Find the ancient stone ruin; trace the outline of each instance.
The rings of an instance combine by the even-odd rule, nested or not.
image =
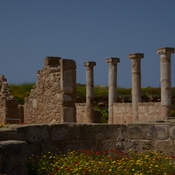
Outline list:
[[[0,101],[1,105],[0,112],[0,123],[13,123],[17,121],[19,122],[23,121],[28,124],[35,124],[50,123],[50,124],[67,122],[88,123],[99,123],[101,115],[99,111],[94,111],[94,97],[93,93],[94,89],[94,66],[96,66],[96,62],[90,61],[84,63],[86,70],[86,103],[76,103],[76,61],[68,59],[63,59],[60,57],[46,57],[44,61],[44,66],[41,70],[37,71],[38,78],[36,83],[29,96],[25,98],[24,111],[24,116],[23,113],[23,109],[14,98],[11,94],[7,83],[3,74],[0,78],[1,88]],[[132,103],[117,103],[117,65],[121,60],[118,58],[109,58],[105,60],[109,65],[109,82],[108,89],[109,87],[108,102],[108,110],[109,114],[108,119],[108,124],[120,124],[129,123],[137,121],[160,120],[170,118],[171,116],[171,54],[175,52],[175,48],[164,47],[157,50],[157,53],[160,54],[161,72],[161,102],[141,102],[141,65],[140,67],[141,60],[145,55],[142,53],[133,53],[128,56],[132,63]]]
[[[38,76],[38,80],[34,88],[29,96],[25,99],[24,110],[24,123],[53,123],[72,122],[76,122],[76,110],[75,106],[76,94],[76,64],[74,60],[70,60],[62,59],[59,57],[46,57],[45,59],[44,66],[41,70],[37,71]]]
[[[8,84],[6,79],[4,75],[0,75],[0,122],[1,124],[8,123],[19,123],[23,122],[23,107],[19,104],[17,100],[14,99],[13,95],[12,95]]]
[[[117,103],[117,65],[121,60],[118,58],[109,58],[105,60],[109,65],[109,94],[108,103],[109,119],[108,124],[94,124],[94,122],[100,122],[96,120],[97,114],[93,109],[94,101],[93,93],[94,81],[93,69],[96,63],[91,61],[83,63],[86,68],[86,103],[76,103],[76,64],[74,60],[68,60],[57,57],[46,57],[44,67],[39,71],[37,71],[38,76],[38,80],[30,94],[25,100],[24,109],[24,116],[21,107],[11,94],[7,81],[3,75],[0,76],[0,123],[11,123],[18,121],[25,121],[26,125],[5,125],[5,127],[0,129],[0,174],[27,175],[27,160],[32,154],[41,155],[47,151],[56,152],[58,148],[61,153],[65,153],[69,150],[89,149],[98,150],[121,150],[126,153],[131,149],[138,152],[145,151],[153,151],[170,156],[175,156],[175,149],[174,145],[175,137],[175,122],[171,118],[171,53],[175,53],[175,48],[161,48],[156,51],[161,55],[161,102],[142,103],[140,99],[141,81],[141,71],[140,62],[144,55],[143,53],[137,53],[129,54],[129,57],[132,61],[132,103]]]

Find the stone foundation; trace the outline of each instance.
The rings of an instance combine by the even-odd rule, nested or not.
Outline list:
[[[56,148],[63,153],[65,153],[69,150],[78,150],[82,149],[87,150],[91,149],[96,150],[120,150],[127,154],[129,149],[139,152],[148,150],[149,151],[154,151],[159,153],[163,153],[168,156],[175,156],[175,148],[174,144],[175,138],[175,124],[174,120],[154,120],[154,121],[138,123],[127,124],[82,124],[70,123],[50,125],[8,125],[4,128],[0,129],[0,173],[18,175],[20,175],[19,172],[23,175],[25,175],[26,171],[26,162],[27,158],[33,154],[38,155],[47,151],[57,152]]]

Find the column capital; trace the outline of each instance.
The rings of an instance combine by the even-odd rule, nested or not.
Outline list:
[[[89,67],[91,67],[96,66],[96,62],[90,61],[86,62],[84,62],[84,66]]]
[[[166,53],[172,54],[170,53],[175,53],[175,48],[167,47],[163,47],[165,48],[161,48],[157,49],[157,54],[162,54],[160,55],[164,54],[168,54]]]
[[[119,60],[121,59],[114,57],[109,57],[111,58],[107,58],[106,61],[107,63],[111,63],[115,64],[121,61]]]
[[[128,57],[130,59],[139,59],[144,58],[144,54],[142,53],[131,53],[133,54],[129,54]]]

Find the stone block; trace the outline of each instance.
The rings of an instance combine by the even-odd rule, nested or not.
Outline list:
[[[169,137],[169,126],[165,124],[166,125],[155,125],[156,131],[156,138],[162,140],[168,139]]]
[[[73,68],[73,70],[67,70],[63,72],[63,80],[62,84],[63,82],[62,86],[63,85],[62,89],[63,88],[64,93],[75,93],[75,80],[76,72]]]
[[[0,144],[0,172],[1,174],[14,175],[27,175],[27,157],[27,143],[24,141],[8,140],[10,141],[1,141]]]
[[[170,127],[170,138],[173,140],[175,140],[175,126],[174,125]]]
[[[72,69],[76,69],[76,62],[74,60],[70,59],[63,59],[61,60],[64,72],[66,70]]]
[[[174,150],[174,145],[172,141],[168,140],[158,140],[155,145],[155,148],[154,148],[157,153],[162,153],[166,155],[167,156],[171,156],[175,155]]]
[[[72,102],[72,97],[70,95],[66,95],[66,93],[63,98],[64,98],[64,102]]]
[[[61,63],[60,62],[61,57],[45,57],[44,61],[44,65],[47,66],[57,66]]]
[[[81,140],[86,138],[85,132],[85,127],[84,127],[81,125],[71,123],[69,124],[61,124],[51,125],[49,129],[50,134],[51,138],[51,141],[53,142],[57,141],[55,142],[62,141],[68,141]]]
[[[86,139],[90,139],[101,140],[106,139],[104,140],[111,139],[116,139],[121,135],[123,135],[124,136],[127,129],[126,130],[126,125],[115,124],[115,125],[98,124],[94,124],[92,125],[88,125],[84,126],[86,127]]]
[[[45,142],[49,142],[50,137],[49,136],[49,132],[48,130],[49,126],[47,125],[25,125],[27,126],[22,126],[18,128],[17,129],[16,134],[17,132],[17,138],[20,140],[27,141],[25,142],[32,143]]]
[[[123,142],[124,151],[129,151],[131,148],[132,152],[136,152],[139,153],[145,151],[154,151],[155,145],[155,141],[149,140],[137,140],[131,139],[133,140],[128,139],[130,140],[125,140],[127,141]]]
[[[63,118],[63,122],[76,122],[76,110],[75,106],[66,106],[68,107],[63,107],[63,114],[64,114]]]
[[[132,124],[128,125],[128,138],[133,139],[161,139],[159,140],[167,139],[169,136],[168,129],[168,125],[160,125],[156,124],[158,125],[144,124]]]
[[[128,132],[127,132],[128,134],[128,138],[133,139],[139,139],[143,138],[143,134],[142,127],[138,125],[128,125]]]

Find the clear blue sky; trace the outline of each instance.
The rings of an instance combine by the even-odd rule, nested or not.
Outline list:
[[[84,62],[89,61],[95,61],[97,65],[94,68],[94,84],[108,85],[108,65],[105,58],[116,57],[120,58],[120,62],[118,65],[118,86],[127,88],[131,87],[131,61],[128,57],[128,54],[137,52],[144,53],[145,57],[141,62],[142,80],[142,87],[152,86],[156,87],[160,86],[160,55],[155,54],[157,49],[163,47],[175,47],[175,0],[0,0],[0,74],[4,74],[9,84],[14,83],[35,82],[37,78],[36,71],[42,69],[44,62],[44,57],[49,56],[59,56],[66,59],[75,59],[77,66],[77,83],[85,83],[85,75],[86,71],[84,66]],[[175,87],[175,54],[172,54],[172,86]]]

